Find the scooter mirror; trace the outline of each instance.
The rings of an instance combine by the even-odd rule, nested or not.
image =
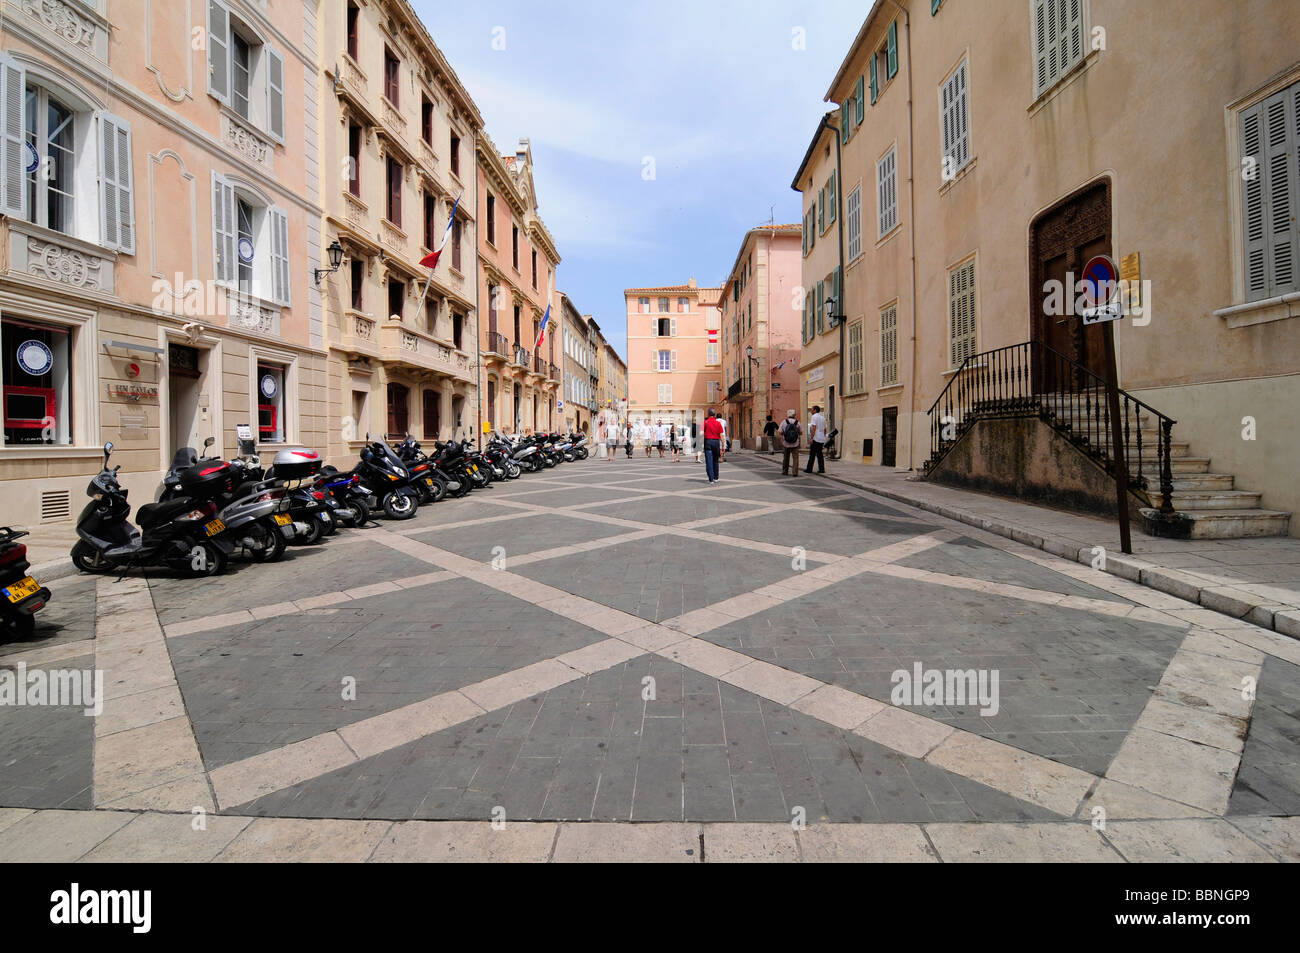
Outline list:
[[[113,442],[106,442],[104,446],[104,453],[106,460],[113,449]]]
[[[214,437],[210,437],[206,438],[203,445],[205,450],[209,447],[215,443]]]

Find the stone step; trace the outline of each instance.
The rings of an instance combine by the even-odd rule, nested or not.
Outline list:
[[[1210,458],[1185,456],[1171,456],[1170,461],[1172,474],[1203,473],[1209,473]],[[1159,475],[1160,462],[1154,456],[1148,457],[1144,455],[1142,459],[1143,472]]]
[[[1204,472],[1200,473],[1184,473],[1174,472],[1172,484],[1175,491],[1207,491],[1211,490],[1228,491],[1234,488],[1235,477],[1231,474],[1224,474]],[[1153,481],[1154,491],[1158,493],[1158,473]]]
[[[1231,510],[1241,510],[1256,509],[1260,508],[1261,493],[1242,490],[1207,490],[1203,489],[1185,490],[1176,489],[1170,498],[1176,510],[1183,511]]]
[[[1178,515],[1188,522],[1190,532],[1187,538],[1198,539],[1229,539],[1253,537],[1284,536],[1288,535],[1290,514],[1285,512],[1259,509],[1224,509],[1180,511]],[[1155,510],[1142,509],[1143,517],[1156,514]]]

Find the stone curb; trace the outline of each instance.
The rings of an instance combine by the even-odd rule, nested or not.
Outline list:
[[[1242,620],[1300,640],[1300,607],[1274,603],[1254,594],[1228,586],[1211,585],[1188,573],[1162,566],[1134,556],[1107,553],[1104,571],[1185,600],[1229,617]],[[1060,537],[1045,536],[1016,525],[977,515],[947,505],[914,498],[894,490],[884,489],[827,473],[822,478],[994,533],[1062,558],[1091,566],[1093,556],[1091,547],[1077,547],[1075,543]],[[763,454],[749,452],[745,454],[762,460]]]

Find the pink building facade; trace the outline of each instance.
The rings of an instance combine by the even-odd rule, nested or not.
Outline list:
[[[720,323],[719,288],[700,288],[692,277],[686,285],[631,288],[625,290],[628,350],[628,416],[634,425],[660,421],[688,426],[692,419],[702,422],[709,406],[720,409],[722,371],[720,346],[717,342]]]

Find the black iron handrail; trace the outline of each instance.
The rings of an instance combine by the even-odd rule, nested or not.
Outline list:
[[[495,331],[488,332],[488,345],[486,350],[492,353],[498,354],[504,357],[508,354],[508,342],[504,335]]]
[[[964,360],[928,411],[932,446],[926,469],[932,469],[949,451],[959,437],[978,419],[1038,416],[1102,463],[1113,474],[1115,455],[1105,380],[1093,371],[1037,340],[972,354]],[[1119,390],[1123,447],[1131,489],[1148,491],[1150,475],[1159,482],[1161,512],[1173,513],[1172,494],[1171,432],[1175,421],[1126,391]],[[1144,455],[1142,418],[1147,413],[1156,423],[1154,474]]]

